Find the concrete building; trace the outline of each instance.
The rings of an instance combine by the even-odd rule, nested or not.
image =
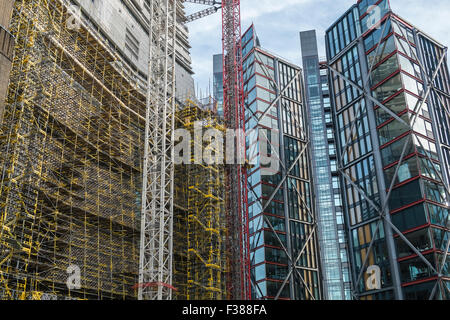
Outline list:
[[[244,92],[246,111],[247,155],[252,169],[248,169],[248,193],[251,275],[254,285],[252,295],[254,299],[273,299],[316,300],[322,297],[320,282],[316,217],[312,195],[313,189],[310,162],[308,123],[303,77],[301,68],[260,47],[253,25],[242,36],[244,83]]]
[[[213,56],[213,97],[217,102],[218,115],[222,117],[224,116],[223,105],[223,98],[224,100],[223,93],[223,54],[218,54]]]
[[[81,7],[82,15],[86,16],[100,31],[116,49],[126,63],[122,67],[126,70],[141,83],[142,88],[145,88],[148,69],[148,52],[149,46],[148,42],[149,16],[149,0],[145,0],[133,1],[129,0],[119,1],[120,0],[106,1],[76,0],[74,2],[77,6]],[[192,77],[193,73],[191,63],[189,39],[189,32],[186,26],[182,22],[184,18],[184,12],[183,5],[180,1],[178,18],[179,22],[177,31],[176,48],[176,77],[177,97],[179,101],[189,98],[193,98],[195,94],[194,81]]]
[[[13,6],[14,1],[10,0],[1,0],[0,3],[0,123],[2,122],[4,109],[4,102],[9,81],[9,75],[11,67],[13,55],[14,42],[14,38],[9,32],[9,25],[12,12]]]
[[[327,30],[326,37],[328,64],[331,71],[329,77],[336,130],[338,161],[349,243],[355,299],[450,299],[450,279],[448,253],[449,247],[449,128],[449,78],[446,55],[447,48],[391,11],[388,0],[360,0],[348,10]]]
[[[146,82],[148,46],[146,1],[78,1],[55,0],[47,2],[36,0],[20,0],[15,3],[9,30],[15,39],[15,49],[0,137],[0,299],[136,299],[139,270],[139,249],[141,214],[142,169],[146,108]],[[180,25],[177,32],[178,48],[176,58],[180,91],[176,94],[180,100],[193,89],[187,40],[187,30]],[[179,20],[183,21],[183,8],[179,6]]]
[[[328,69],[325,63],[319,57],[316,34],[315,30],[300,32],[303,65],[310,126],[312,170],[313,170],[315,207],[318,224],[318,233],[321,264],[320,263],[322,278],[324,300],[347,300],[352,299],[351,291],[350,268],[348,257],[348,249],[343,209],[337,164],[337,156],[332,114],[328,81]]]

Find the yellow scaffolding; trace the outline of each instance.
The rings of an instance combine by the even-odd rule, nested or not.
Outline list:
[[[16,0],[10,30],[16,38],[15,53],[4,118],[0,134],[0,268],[0,299],[135,299],[137,293],[131,288],[137,283],[139,251],[138,247],[141,176],[145,106],[145,95],[139,88],[138,84],[118,66],[121,59],[94,28],[83,23],[79,29],[71,30],[66,27],[70,14],[63,0]],[[69,266],[79,267],[81,277],[81,288],[74,288],[67,285]]]
[[[176,294],[177,299],[198,300],[215,300],[226,299],[224,274],[226,266],[225,247],[224,191],[224,165],[213,161],[207,157],[213,157],[221,152],[216,146],[213,136],[199,141],[194,140],[194,127],[196,122],[202,125],[202,133],[210,129],[214,129],[223,134],[225,133],[224,126],[214,112],[203,109],[188,99],[183,110],[180,111],[177,118],[181,120],[178,126],[191,134],[190,145],[190,156],[191,164],[178,166],[176,177],[177,192],[176,196],[178,207],[174,222],[174,252],[175,256],[174,263],[175,286],[178,290]],[[194,164],[195,156],[194,152],[196,143],[201,144],[204,159],[202,164]]]

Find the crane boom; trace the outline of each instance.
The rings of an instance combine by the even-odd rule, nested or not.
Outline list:
[[[217,5],[221,5],[223,4],[219,1],[211,0],[184,0],[184,2],[199,4],[213,6]]]
[[[190,15],[186,16],[185,23],[189,23],[194,21],[205,17],[216,13],[220,8],[221,7],[211,7],[206,9],[205,9]]]

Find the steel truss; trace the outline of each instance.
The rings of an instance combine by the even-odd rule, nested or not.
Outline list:
[[[229,264],[228,285],[228,291],[231,299],[251,299],[250,259],[247,180],[245,142],[245,110],[243,86],[242,51],[241,37],[240,0],[223,0],[222,5],[223,77],[224,91],[224,112],[226,124],[228,129],[240,130],[242,134],[237,136],[235,154],[236,164],[227,167],[227,189],[234,191],[227,194],[228,227],[230,231],[228,247],[231,257]]]
[[[149,63],[144,158],[143,176],[140,257],[139,280],[139,289],[138,296],[140,300],[172,300],[172,271],[173,249],[173,217],[174,195],[174,152],[173,139],[175,123],[175,47],[177,20],[176,19],[178,0],[151,0],[150,5],[149,52]]]
[[[216,13],[217,11],[221,9],[222,5],[223,4],[219,1],[211,0],[184,0],[183,2],[193,3],[196,4],[205,5],[209,6],[207,8],[194,13],[190,15],[186,16],[184,23],[189,23]]]
[[[301,284],[308,293],[312,300],[316,299],[312,290],[300,272],[300,270],[310,270],[297,265],[298,261],[306,254],[306,248],[312,243],[314,243],[317,230],[317,221],[313,213],[312,209],[307,203],[304,196],[299,190],[296,184],[294,189],[297,195],[308,212],[311,222],[306,223],[309,227],[305,228],[306,232],[306,239],[301,248],[297,256],[292,256],[289,251],[279,237],[274,227],[265,214],[262,214],[263,217],[255,228],[255,230],[259,230],[263,227],[263,223],[266,223],[276,237],[277,240],[287,257],[289,262],[289,271],[276,295],[275,300],[278,300],[288,281],[293,281],[294,271],[301,281]],[[271,149],[282,167],[282,178],[281,180],[265,204],[261,203],[262,208],[261,212],[265,211],[271,203],[280,189],[285,184],[287,179],[304,154],[307,152],[310,145],[310,140],[308,135],[304,130],[304,126],[298,122],[297,117],[292,117],[292,119],[300,130],[304,138],[301,142],[304,144],[298,155],[288,168],[287,165],[276,151],[276,146]],[[257,117],[257,123],[260,123],[268,113],[270,109],[279,103],[284,109],[289,110],[281,98],[294,82],[300,80],[302,75],[301,71],[297,71],[294,75],[284,87],[280,88],[278,84],[271,75],[266,65],[261,64],[264,74],[276,88],[278,95],[264,111],[262,115],[258,116],[254,114],[252,116]],[[256,290],[263,296],[261,288],[252,276],[252,287]],[[260,232],[258,236],[254,238],[251,244],[252,249],[258,243],[262,233]],[[249,187],[250,191],[258,198],[256,193],[253,188]],[[267,142],[270,141],[267,136],[265,131],[262,131]],[[255,255],[251,261],[251,266],[255,261]]]
[[[432,91],[435,92],[446,114],[450,117],[449,106],[442,101],[442,95],[448,97],[448,95],[442,92],[434,86],[434,82],[440,70],[446,67],[445,63],[447,55],[447,48],[445,48],[438,64],[430,78],[421,62],[412,49],[410,43],[406,41],[408,48],[413,54],[415,59],[418,63],[423,74],[427,79],[428,88],[421,96],[413,110],[414,114],[411,120],[411,124],[407,123],[396,114],[372,96],[371,92],[360,86],[329,65],[327,66],[333,75],[336,75],[346,83],[360,92],[362,95],[355,104],[358,110],[354,120],[352,121],[350,133],[344,146],[341,156],[338,170],[346,181],[352,185],[359,193],[379,215],[377,226],[369,246],[352,292],[353,296],[358,300],[361,296],[358,290],[359,284],[369,260],[369,256],[373,251],[374,244],[377,239],[382,223],[384,223],[395,232],[428,267],[436,274],[438,279],[430,295],[429,299],[431,300],[435,298],[438,285],[450,292],[447,286],[442,283],[443,279],[442,271],[448,258],[448,253],[450,245],[450,236],[447,244],[442,263],[436,269],[423,255],[418,248],[414,246],[391,221],[387,208],[389,200],[391,196],[399,170],[405,158],[408,145],[415,134],[413,129],[418,116],[422,109],[424,104],[428,99]],[[354,183],[352,179],[344,170],[343,156],[347,151],[352,139],[352,135],[356,134],[361,122],[358,118],[362,108],[362,100],[365,98],[372,102],[374,106],[379,106],[397,121],[409,129],[410,133],[404,144],[400,158],[396,166],[396,170],[390,186],[389,186],[385,200],[379,205],[374,203],[370,198],[366,191]],[[448,184],[436,168],[429,155],[425,155],[426,159],[433,165],[433,169],[444,187],[446,194],[450,199],[450,192]],[[386,22],[378,40],[375,57],[379,55],[380,45],[383,41],[387,24]],[[364,77],[363,85],[371,78],[376,59],[374,59],[369,67],[369,73]],[[406,39],[407,38],[395,17],[391,15],[389,19],[398,26],[402,36]],[[402,42],[399,42],[404,52],[407,52]],[[424,147],[419,139],[416,139],[422,148]],[[449,234],[448,228],[445,233]]]

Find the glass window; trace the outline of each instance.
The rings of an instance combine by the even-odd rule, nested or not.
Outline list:
[[[404,88],[410,92],[414,93],[415,95],[420,96],[423,94],[424,90],[423,84],[419,82],[413,78],[403,73],[401,73],[404,86]]]
[[[268,264],[266,265],[267,273],[267,277],[268,279],[279,280],[283,281],[286,278],[287,274],[287,269],[285,266],[281,266],[277,265]]]
[[[403,161],[398,170],[398,174],[395,178],[395,182],[394,185],[396,185],[419,175],[419,171],[417,161],[417,157],[413,157],[409,159],[404,161]],[[385,170],[386,186],[388,188],[391,186],[392,180],[397,169],[398,164],[390,168]]]
[[[430,222],[433,224],[441,226],[447,226],[448,217],[449,213],[449,209],[439,206],[432,204],[427,204],[428,211],[430,218]]]
[[[405,93],[401,93],[399,94],[383,104],[390,110],[395,114],[398,114],[406,109]],[[377,125],[379,125],[393,118],[392,116],[381,107],[379,107],[376,111],[377,121]]]
[[[376,49],[371,51],[367,56],[369,67],[373,64],[374,65],[376,64],[385,58],[395,50],[396,50],[395,40],[393,35],[386,40],[380,44],[380,48],[378,49],[378,53]]]
[[[415,132],[419,133],[432,139],[434,139],[433,129],[432,126],[431,122],[429,122],[424,119],[420,117],[417,117],[415,121],[414,126],[413,128]]]
[[[433,275],[432,271],[429,267],[419,256],[415,258],[400,262],[400,270],[401,274],[402,282],[410,282],[425,279]],[[433,266],[433,259],[434,261],[433,255],[426,255],[425,257]]]
[[[269,57],[265,55],[260,52],[256,52],[256,57],[258,61],[272,68],[274,68],[274,62],[273,58]]]
[[[417,54],[417,49],[411,45],[408,44],[404,39],[396,37],[397,41],[397,46],[398,50],[407,56],[415,59],[418,55]]]
[[[252,269],[252,272],[254,276],[256,281],[258,281],[262,280],[266,278],[265,266],[267,265],[263,264]]]
[[[386,166],[399,160],[405,144],[406,140],[408,140],[408,145],[405,152],[405,155],[409,155],[415,151],[414,145],[411,140],[411,136],[407,135],[399,140],[392,143],[381,150],[381,153],[383,161],[383,165]]]
[[[369,35],[365,37],[364,42],[365,47],[366,51],[367,51],[374,47],[381,39],[381,37],[385,37],[392,31],[391,27],[391,23],[390,19],[386,19],[383,23],[380,28],[375,28]],[[373,22],[372,16],[368,15],[362,19],[363,34],[365,32],[364,28],[365,29],[367,30],[367,26],[371,18]],[[384,28],[385,28],[385,31],[382,36],[382,32]],[[385,26],[387,20],[387,26],[385,27]]]
[[[335,55],[335,50],[334,46],[333,35],[331,31],[329,31],[327,36],[328,40],[328,46],[329,50],[330,58],[333,58]]]
[[[416,285],[408,286],[403,289],[404,291],[405,299],[410,300],[429,300],[429,298],[435,285],[435,281],[429,281],[431,282],[421,283]]]
[[[275,297],[283,284],[283,282],[280,282],[266,281],[267,283],[267,295],[270,297]],[[282,298],[289,298],[290,294],[289,287],[289,285],[285,285],[279,297]]]
[[[245,60],[243,63],[243,68],[244,70],[248,69],[251,64],[255,61],[255,57],[254,53],[251,53]]]
[[[244,58],[251,50],[252,50],[254,46],[254,42],[252,41],[250,41],[242,50],[242,54]]]
[[[449,238],[449,234],[450,233],[445,230],[436,228],[431,228],[432,232],[435,243],[435,248],[444,252],[447,250],[447,245]],[[447,272],[450,271],[450,270],[447,270]],[[448,250],[450,251],[450,247]]]
[[[391,210],[395,210],[407,205],[415,202],[419,200],[423,199],[423,197],[420,185],[420,178],[407,184],[392,190],[391,195],[389,201],[389,206]]]
[[[265,258],[264,252],[265,253],[264,247],[262,247],[253,252],[254,258],[254,265],[264,262]],[[253,260],[253,257],[250,258]]]
[[[427,218],[424,207],[423,203],[403,210],[392,215],[392,221],[395,226],[402,232],[425,225],[427,222]]]
[[[265,231],[264,234],[264,241],[266,245],[281,247],[280,240],[286,247],[286,235],[284,234],[277,233],[277,235],[270,231]],[[278,240],[279,237],[280,241]]]
[[[396,71],[397,71],[399,67],[396,54],[391,57],[380,65],[375,69],[373,71],[371,75],[371,85],[374,86],[376,85],[387,78],[387,77],[391,75]]]
[[[256,72],[267,77],[271,79],[274,79],[274,70],[271,68],[265,66],[265,65],[260,63],[256,63]]]
[[[433,248],[433,247],[429,231],[429,227],[421,230],[409,233],[405,235],[405,236],[416,249],[421,252],[429,250]],[[401,237],[397,237],[395,241],[396,243],[398,258],[402,258],[416,254],[405,241]]]
[[[423,181],[425,193],[427,199],[435,202],[445,204],[446,202],[446,193],[444,188],[442,185],[426,180]]]
[[[251,89],[255,87],[256,83],[256,76],[253,76],[244,86],[244,91],[247,92]]]
[[[242,38],[242,45],[245,45],[249,40],[253,38],[254,30],[253,28],[250,28],[244,35]]]
[[[398,57],[400,64],[402,70],[420,79],[421,77],[421,70],[418,64],[400,54],[398,54]]]
[[[401,90],[402,90],[403,87],[400,74],[397,74],[397,75],[393,77],[381,85],[376,88],[373,92],[373,94],[374,98],[381,102],[382,102],[396,93]]]
[[[413,139],[415,144],[418,152],[424,155],[427,155],[433,159],[439,160],[436,147],[435,143],[434,143],[427,139],[414,134]]]
[[[282,264],[287,264],[288,262],[288,260],[286,254],[282,249],[268,248],[267,247],[265,248],[266,252],[266,261]]]
[[[405,133],[405,132],[409,131],[409,127],[397,120],[395,118],[394,120],[386,124],[378,130],[379,136],[380,144],[383,145]],[[408,114],[403,114],[400,118],[404,120],[407,123],[409,123],[409,118]]]

